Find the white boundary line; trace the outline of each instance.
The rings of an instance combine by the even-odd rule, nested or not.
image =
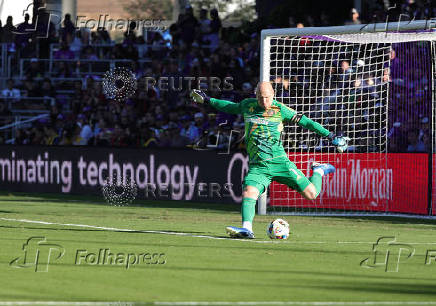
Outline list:
[[[330,306],[341,305],[345,306],[364,305],[436,305],[436,301],[380,301],[346,302],[319,301],[309,302],[285,301],[270,301],[248,302],[169,302],[153,302],[145,303],[139,302],[77,302],[55,301],[34,301],[36,302],[28,301],[0,301],[0,306],[11,306],[42,305],[54,306],[58,305],[69,306],[84,306],[109,305],[116,306],[153,305],[168,306],[172,305],[177,306],[209,306],[230,305],[252,306],[259,305],[297,305],[320,306]]]
[[[128,229],[109,227],[80,224],[61,223],[53,222],[42,221],[23,219],[6,218],[0,217],[0,220],[6,221],[50,225],[69,226],[87,228],[97,229],[109,231],[122,232],[127,232],[148,233],[170,235],[212,239],[218,240],[241,241],[257,243],[277,243],[300,244],[330,244],[326,241],[278,241],[270,240],[272,241],[265,240],[263,241],[247,239],[238,239],[223,237],[219,237],[204,235],[195,235],[190,233],[180,232],[157,231],[153,230],[140,230]],[[332,243],[343,244],[373,244],[376,242],[360,241],[337,241]],[[405,244],[416,245],[436,245],[436,242],[401,242]]]
[[[0,220],[16,222],[20,222],[37,224],[52,225],[69,226],[86,228],[99,229],[108,231],[123,232],[151,233],[156,234],[160,234],[171,235],[192,237],[199,238],[203,238],[219,240],[240,241],[259,243],[281,243],[281,241],[262,241],[247,239],[238,239],[223,237],[219,237],[204,235],[195,235],[190,233],[178,232],[159,231],[151,230],[139,230],[118,228],[99,226],[80,224],[67,224],[52,222],[40,221],[24,219],[20,219],[6,218],[0,217]]]

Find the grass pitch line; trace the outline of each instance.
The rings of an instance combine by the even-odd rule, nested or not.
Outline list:
[[[191,237],[198,238],[203,238],[219,240],[243,241],[247,242],[260,243],[279,243],[302,244],[327,244],[330,242],[324,241],[283,241],[265,240],[263,241],[247,239],[239,239],[224,237],[219,237],[204,235],[195,235],[190,233],[180,232],[157,231],[151,230],[142,230],[126,229],[109,227],[89,225],[83,224],[72,224],[66,223],[66,224],[54,222],[39,221],[35,220],[21,219],[6,218],[0,217],[0,220],[16,222],[30,223],[37,224],[50,225],[69,226],[87,228],[97,229],[109,231],[120,232],[126,232],[147,233],[158,234],[171,235]],[[341,244],[374,244],[373,240],[370,242],[356,241],[337,241],[334,243]],[[436,242],[403,242],[412,245],[417,245],[421,244],[426,245],[436,245]]]
[[[118,228],[110,227],[98,226],[82,224],[67,224],[52,222],[41,221],[24,219],[20,219],[6,218],[0,217],[0,220],[16,222],[31,223],[35,224],[52,225],[67,226],[87,228],[97,229],[109,231],[120,232],[148,233],[156,234],[160,234],[180,236],[184,236],[198,238],[203,238],[219,240],[242,241],[248,242],[261,243],[284,243],[280,241],[263,241],[247,239],[238,239],[223,237],[219,237],[204,235],[194,235],[190,233],[178,232],[159,231],[151,230],[139,230]]]

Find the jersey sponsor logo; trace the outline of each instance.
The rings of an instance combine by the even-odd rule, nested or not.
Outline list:
[[[245,120],[249,122],[255,123],[258,124],[263,124],[268,125],[269,123],[269,121],[265,119],[258,118],[246,116]]]

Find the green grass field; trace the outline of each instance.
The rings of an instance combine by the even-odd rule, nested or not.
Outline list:
[[[318,302],[304,305],[333,305],[337,302],[347,302],[341,305],[357,305],[367,301],[388,305],[436,304],[436,225],[434,221],[403,219],[337,218],[284,216],[291,226],[291,238],[286,241],[271,241],[266,237],[265,228],[274,216],[256,217],[254,228],[257,239],[248,241],[225,239],[225,225],[240,225],[238,205],[216,205],[179,202],[136,202],[134,207],[110,207],[100,199],[84,196],[8,194],[4,193],[0,196],[0,305],[15,305],[10,301],[30,301],[107,302],[116,301],[153,303],[166,302],[213,302],[208,305],[217,305],[221,302],[265,302],[261,305],[306,302]],[[395,236],[398,243],[407,244],[399,257],[398,271],[386,271],[383,258],[378,258],[382,264],[372,267],[364,267],[359,264],[366,258],[373,258],[372,245],[382,236]],[[45,237],[47,244],[55,245],[51,255],[47,255],[50,248],[41,244],[38,248],[38,272],[35,271],[36,247],[29,244],[24,262],[23,244],[31,237]],[[108,260],[105,264],[92,264],[100,250],[109,249],[111,253],[121,254],[118,262]],[[145,253],[163,254],[155,265],[153,254],[127,269],[123,256],[130,254],[131,261]],[[399,246],[390,246],[389,269],[395,268]],[[406,258],[411,247],[415,251],[412,257]],[[58,259],[60,248],[64,248],[64,255]],[[80,265],[76,263],[78,251],[81,257]],[[91,254],[85,264],[83,254]]]

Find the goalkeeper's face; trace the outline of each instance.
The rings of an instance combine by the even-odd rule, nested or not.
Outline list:
[[[271,85],[271,83],[267,82],[262,82],[258,84],[256,95],[257,95],[258,104],[264,109],[268,109],[271,107],[273,100],[274,95],[274,91]]]

